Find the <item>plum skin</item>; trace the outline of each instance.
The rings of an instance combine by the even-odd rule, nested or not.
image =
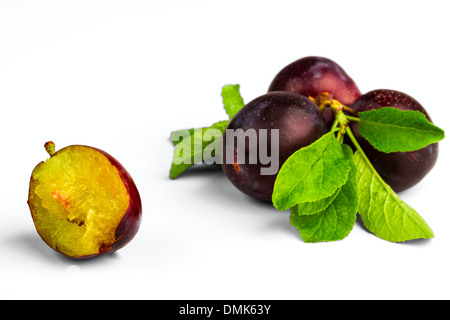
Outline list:
[[[368,143],[360,134],[358,128],[358,123],[352,121],[351,126],[352,132],[366,155],[375,169],[386,183],[396,192],[400,192],[408,189],[420,182],[434,166],[437,160],[438,154],[438,143],[429,145],[419,150],[411,152],[404,152],[384,153],[377,150]],[[432,122],[429,115],[421,104],[409,95],[395,90],[380,89],[369,92],[363,95],[354,102],[351,107],[355,112],[360,112],[378,109],[384,107],[393,107],[402,110],[410,110],[422,112],[430,122]]]
[[[142,202],[137,188],[129,172],[121,165],[117,159],[102,150],[91,147],[93,149],[105,155],[112,165],[116,167],[130,197],[130,200],[128,208],[117,228],[115,232],[115,236],[116,240],[109,250],[109,252],[113,252],[122,248],[130,242],[134,238],[138,231],[142,220]],[[103,252],[99,253],[103,255]]]
[[[328,92],[332,98],[337,100],[345,105],[351,105],[361,94],[355,83],[339,65],[330,59],[322,57],[310,56],[295,61],[283,68],[275,77],[270,85],[268,92],[279,91],[285,91],[297,93],[309,97],[316,97],[321,93]]]
[[[327,93],[332,98],[347,106],[351,105],[361,94],[359,89],[350,76],[335,62],[327,58],[314,56],[308,56],[295,61],[283,68],[275,77],[272,81],[267,92],[280,91],[292,92],[309,97],[315,98],[320,94]],[[334,114],[328,107],[324,111],[325,120],[329,128],[330,128],[334,120]]]
[[[238,112],[228,125],[227,129],[244,129],[269,129],[279,129],[279,169],[289,156],[301,148],[310,144],[328,132],[321,112],[317,105],[304,96],[287,92],[272,92],[259,97],[250,102]],[[271,201],[276,175],[261,175],[260,170],[264,166],[259,161],[255,164],[248,164],[248,150],[246,150],[246,164],[226,164],[226,147],[227,141],[225,132],[222,141],[222,169],[229,180],[242,192],[253,198],[264,201]],[[268,138],[268,145],[269,155],[271,149],[270,138]],[[234,143],[234,152],[236,157],[236,143]]]
[[[309,97],[316,98],[319,94],[327,92],[331,98],[337,100],[341,103],[348,106],[352,104],[355,100],[362,95],[352,78],[335,62],[327,58],[311,56],[299,59],[284,67],[275,77],[269,87],[268,92],[277,91],[285,91],[297,93]]]
[[[36,230],[45,243],[59,253],[70,258],[82,260],[100,256],[117,251],[125,246],[134,238],[138,231],[142,220],[142,202],[137,188],[129,172],[122,166],[118,160],[106,152],[97,148],[86,146],[81,146],[83,147],[90,148],[104,155],[109,161],[118,171],[121,179],[126,189],[129,196],[129,203],[127,209],[115,231],[115,241],[111,246],[103,248],[96,254],[74,257],[66,254],[53,247],[41,233],[37,227]],[[33,206],[33,205],[30,201],[26,201],[31,211]],[[31,180],[33,179],[31,176],[28,199],[30,199],[31,187]],[[63,148],[51,156],[55,156],[67,148]]]

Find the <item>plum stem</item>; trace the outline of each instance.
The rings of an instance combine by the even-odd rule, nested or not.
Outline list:
[[[369,167],[373,172],[377,172],[366,155],[357,141],[353,133],[350,128],[351,127],[347,127],[346,130],[346,132],[349,137],[356,148],[359,152],[363,159]]]
[[[49,142],[46,142],[44,146],[47,152],[50,156],[53,156],[55,153],[55,143],[51,141],[47,141]]]
[[[334,121],[332,126],[330,130],[330,131],[334,131],[338,126],[339,125],[339,121],[338,119],[334,119],[336,120]]]
[[[357,117],[355,117],[346,115],[346,118],[351,121],[359,122],[361,120]]]
[[[334,111],[338,110],[342,110],[352,114],[356,114],[356,112],[351,108],[341,103],[337,100],[336,99],[332,99],[332,95],[331,95],[327,92],[323,92],[318,95],[316,98],[309,96],[309,99],[316,103],[322,111],[327,107],[329,107]]]
[[[348,126],[349,122],[352,121],[358,122],[361,120],[357,117],[351,116],[345,114],[344,111],[353,114],[357,113],[349,107],[344,105],[337,100],[331,98],[331,96],[326,92],[320,94],[315,98],[310,97],[310,99],[318,105],[321,110],[324,110],[327,106],[333,111],[335,115],[335,119],[333,123],[330,131],[338,131],[336,139],[342,144],[344,139],[344,135],[349,133],[352,134]],[[360,151],[362,152],[362,148]]]
[[[318,105],[321,111],[324,111],[327,105],[328,106],[329,106],[331,99],[331,95],[327,92],[322,92],[316,97],[315,98],[311,97],[309,98]]]
[[[347,106],[343,105],[342,106],[344,111],[354,114],[356,113],[355,110],[354,110]]]

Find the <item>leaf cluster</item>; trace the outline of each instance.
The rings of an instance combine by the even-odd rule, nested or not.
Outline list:
[[[360,134],[378,150],[387,153],[413,151],[444,139],[444,131],[428,121],[422,113],[417,111],[403,111],[389,107],[374,110],[359,113],[359,118],[349,117],[342,124],[339,135],[343,132],[347,133],[357,149],[355,153],[345,144],[340,144],[341,139],[335,137],[334,132],[330,132],[310,145],[299,150],[290,157],[281,168],[276,181],[272,200],[276,208],[280,210],[291,209],[290,222],[297,228],[305,242],[315,242],[340,240],[346,237],[352,229],[356,219],[356,214],[359,213],[365,226],[378,237],[393,242],[402,242],[419,238],[426,239],[434,237],[433,231],[419,214],[402,200],[382,179],[373,167],[356,140],[347,124],[348,120],[358,121]],[[344,114],[340,113],[339,118],[344,119]]]
[[[350,234],[359,213],[365,226],[379,238],[394,242],[401,242],[421,238],[426,239],[434,237],[433,231],[419,214],[402,200],[382,179],[362,150],[348,125],[350,121],[359,121],[359,132],[373,147],[382,152],[409,152],[423,148],[444,138],[444,131],[433,124],[420,111],[404,111],[389,107],[359,113],[357,117],[346,115],[334,99],[330,104],[336,119],[331,131],[309,145],[297,151],[288,158],[279,171],[275,183],[272,199],[274,206],[281,211],[290,210],[290,223],[297,228],[304,242],[318,242],[342,240]],[[213,129],[223,134],[229,122],[244,106],[244,102],[239,92],[239,85],[227,85],[222,88],[223,105],[228,119],[203,128],[176,131],[172,133],[172,140],[175,146],[174,157],[183,161],[173,162],[170,172],[170,178],[174,179],[195,163],[206,160],[203,151],[220,142],[216,139],[204,139],[208,130]],[[356,151],[342,141],[345,133],[350,137]]]

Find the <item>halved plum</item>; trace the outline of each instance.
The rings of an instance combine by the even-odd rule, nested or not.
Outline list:
[[[106,152],[92,147],[77,145],[70,146],[55,152],[55,146],[53,142],[48,142],[44,145],[51,157],[47,160],[38,164],[32,172],[29,191],[28,202],[33,220],[37,231],[43,240],[53,249],[69,257],[80,259],[89,258],[118,250],[130,242],[139,229],[142,213],[142,207],[139,193],[130,175],[118,161]]]

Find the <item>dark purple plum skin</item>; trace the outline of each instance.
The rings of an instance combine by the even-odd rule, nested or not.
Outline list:
[[[376,170],[384,181],[395,191],[399,192],[410,188],[422,180],[434,166],[437,160],[438,154],[438,143],[432,144],[422,149],[411,152],[404,152],[384,153],[377,150],[370,145],[359,133],[357,122],[351,122],[351,128],[358,142]],[[393,107],[402,110],[410,110],[422,112],[431,123],[431,118],[421,104],[409,95],[395,90],[380,89],[366,93],[356,100],[350,107],[357,112],[361,112],[378,109],[384,107]]]
[[[337,100],[344,105],[349,106],[361,95],[360,91],[355,83],[345,71],[335,62],[327,58],[314,56],[310,56],[298,60],[284,67],[274,78],[269,88],[268,92],[279,91],[284,91],[297,93],[309,97],[315,98],[321,93],[327,92],[331,98]],[[334,118],[334,114],[326,107],[324,116],[327,124],[330,128]]]
[[[227,129],[263,129],[267,129],[270,135],[270,129],[279,129],[279,165],[278,170],[288,157],[301,148],[310,144],[327,132],[322,113],[316,104],[304,96],[287,92],[272,92],[259,97],[249,103],[237,113],[228,125]],[[226,147],[227,141],[225,132],[222,142],[222,168],[229,180],[242,192],[253,198],[265,201],[271,201],[276,175],[261,175],[260,168],[271,166],[261,164],[258,158],[257,164],[248,164],[248,145],[246,145],[246,164],[226,164]],[[234,141],[234,159],[236,159],[237,151],[237,145]],[[271,149],[270,137],[267,138],[269,154]]]

